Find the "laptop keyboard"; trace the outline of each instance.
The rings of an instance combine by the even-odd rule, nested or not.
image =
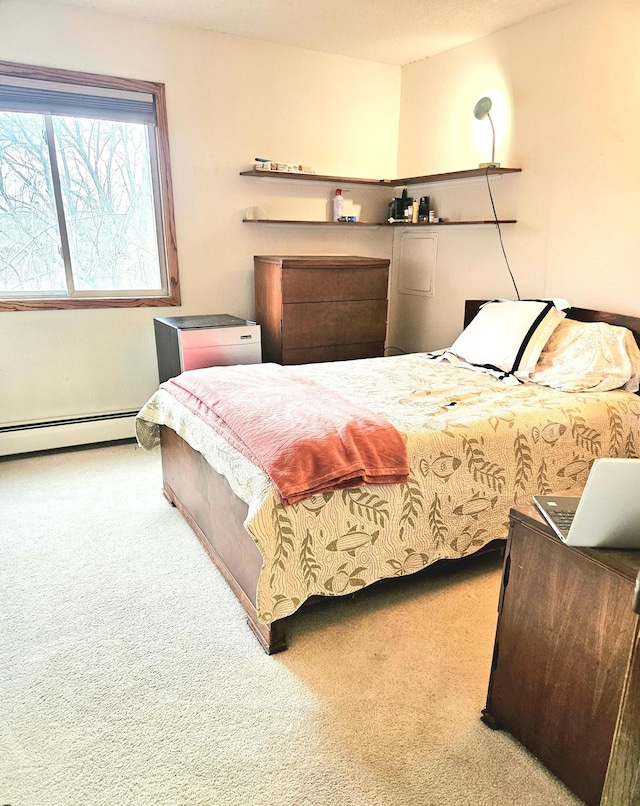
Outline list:
[[[554,523],[562,530],[568,531],[571,525],[575,515],[575,512],[570,510],[548,510],[549,514]]]

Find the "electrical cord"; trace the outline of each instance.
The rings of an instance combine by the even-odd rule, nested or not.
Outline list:
[[[396,350],[401,354],[406,354],[408,353],[400,348],[393,346],[389,346],[384,349],[385,354],[388,350]]]
[[[511,269],[509,263],[503,242],[501,230],[494,202],[489,179],[489,165],[485,170],[485,174],[489,195],[498,232],[501,247],[505,262],[515,290],[518,301],[521,299],[518,288]]]

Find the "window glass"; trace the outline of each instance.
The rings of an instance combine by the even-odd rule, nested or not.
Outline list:
[[[74,283],[77,291],[161,290],[162,285],[150,169],[150,158],[146,125],[56,116],[53,121],[59,175]]]
[[[62,255],[60,234],[54,198],[50,163],[43,116],[31,114],[0,112],[0,294],[66,292],[65,269]]]

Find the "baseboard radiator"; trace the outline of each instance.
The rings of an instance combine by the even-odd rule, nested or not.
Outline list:
[[[57,420],[0,426],[0,456],[4,456],[71,446],[112,441],[134,437],[136,411],[81,416]]]

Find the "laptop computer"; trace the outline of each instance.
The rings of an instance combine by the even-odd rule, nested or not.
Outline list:
[[[581,496],[558,496],[538,495],[533,497],[536,506],[561,540],[569,545],[585,547],[640,549],[640,459],[601,458],[594,461]]]

